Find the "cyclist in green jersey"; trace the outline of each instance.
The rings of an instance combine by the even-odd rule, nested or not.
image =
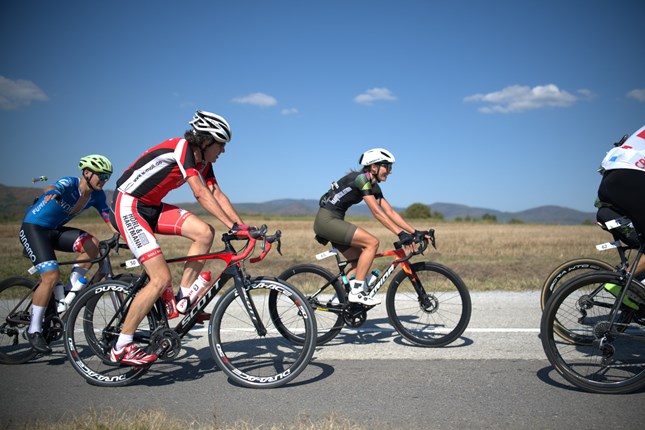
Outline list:
[[[382,301],[378,297],[370,298],[364,293],[367,289],[365,281],[367,274],[380,245],[379,240],[368,231],[345,220],[346,211],[353,205],[364,201],[376,219],[385,227],[398,236],[403,245],[411,246],[415,235],[423,235],[399,215],[384,197],[380,187],[380,182],[385,182],[391,173],[395,158],[391,152],[382,148],[374,148],[363,153],[358,162],[363,166],[361,170],[351,172],[332,184],[330,190],[321,197],[319,210],[314,223],[315,238],[322,244],[330,243],[344,255],[346,259],[355,261],[348,274],[354,273],[355,279],[350,281],[351,289],[348,300],[355,303],[362,303],[370,306],[378,304]]]

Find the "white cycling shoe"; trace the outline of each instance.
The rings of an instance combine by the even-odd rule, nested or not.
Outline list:
[[[362,288],[352,288],[348,296],[348,301],[352,303],[360,303],[367,306],[374,306],[380,304],[381,300],[375,297],[369,297],[366,292],[363,291]]]

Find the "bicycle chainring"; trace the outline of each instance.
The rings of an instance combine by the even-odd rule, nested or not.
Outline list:
[[[362,304],[350,303],[348,307],[343,311],[343,317],[345,324],[354,327],[358,327],[364,324],[367,319],[367,311]]]
[[[54,316],[44,322],[42,328],[42,332],[45,339],[48,343],[62,338],[64,330],[64,324],[62,320],[58,316]]]
[[[159,359],[166,361],[170,361],[177,358],[181,349],[181,339],[175,331],[166,327],[160,327],[153,332],[150,342],[150,350],[157,355]]]

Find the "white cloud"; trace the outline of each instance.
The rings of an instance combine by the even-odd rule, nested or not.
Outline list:
[[[626,96],[640,102],[645,102],[645,89],[635,89],[628,92]]]
[[[233,101],[234,102],[242,104],[248,104],[256,106],[265,107],[269,107],[273,106],[277,104],[277,100],[273,97],[266,94],[260,92],[256,92],[245,96],[234,98]]]
[[[33,82],[25,80],[12,80],[0,75],[0,110],[15,110],[30,105],[32,101],[36,100],[41,101],[47,101],[48,98],[44,92],[37,86]]]
[[[479,111],[485,113],[504,113],[519,112],[547,107],[566,107],[571,105],[579,99],[570,93],[560,89],[555,84],[548,84],[543,86],[538,86],[532,87],[515,85],[507,87],[499,91],[486,94],[475,94],[464,98],[464,102],[481,102],[489,105],[479,108]],[[578,91],[581,96],[586,99],[592,97],[592,93],[588,90],[582,90]]]
[[[373,88],[366,91],[366,92],[355,97],[354,100],[356,103],[370,105],[374,102],[383,100],[386,101],[393,101],[397,99],[388,88]]]
[[[291,115],[296,114],[299,112],[298,109],[294,108],[285,108],[287,109],[282,109],[281,112],[284,115]]]

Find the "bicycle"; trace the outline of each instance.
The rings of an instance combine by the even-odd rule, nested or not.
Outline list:
[[[36,279],[20,276],[14,276],[0,282],[0,364],[19,364],[24,363],[36,357],[39,353],[33,350],[26,336],[26,332],[30,324],[32,297],[39,283]],[[58,262],[59,266],[70,265],[78,263],[100,263],[92,276],[88,276],[88,284],[95,284],[105,279],[120,278],[128,275],[114,275],[109,255],[111,250],[128,246],[119,243],[119,236],[117,232],[110,239],[99,241],[99,255],[94,259],[66,261]],[[66,312],[58,313],[55,299],[52,295],[47,307],[42,328],[42,333],[48,343],[61,339],[65,320]],[[32,275],[37,272],[33,266],[27,272]]]
[[[621,269],[617,271],[597,271],[584,274],[570,280],[555,290],[544,309],[540,327],[542,345],[548,359],[558,373],[575,386],[594,393],[626,393],[635,391],[645,386],[645,286],[634,278],[634,270],[645,249],[645,238],[640,238],[641,243],[630,270]],[[614,284],[620,287],[620,293],[607,287]]]
[[[461,336],[469,323],[471,312],[471,301],[468,289],[459,276],[445,265],[426,261],[410,263],[410,258],[423,253],[428,245],[429,239],[417,234],[414,243],[419,247],[408,255],[400,242],[395,242],[393,250],[377,253],[375,258],[391,257],[395,260],[383,271],[371,288],[368,295],[374,297],[400,264],[402,269],[391,280],[386,296],[386,307],[389,321],[401,336],[416,345],[435,347],[446,346]],[[348,302],[347,297],[350,290],[349,281],[345,270],[350,261],[342,260],[337,249],[333,248],[316,255],[317,261],[334,256],[339,271],[335,274],[320,265],[306,263],[294,266],[280,274],[279,278],[290,282],[305,291],[314,291],[306,297],[315,311],[318,328],[316,344],[321,345],[333,339],[345,325],[360,327],[367,319],[367,313],[373,306]],[[423,233],[429,236],[432,246],[436,248],[434,229]],[[295,341],[300,341],[298,336],[285,330],[282,334]]]
[[[613,235],[613,241],[596,245],[598,251],[616,249],[620,262],[615,266],[605,261],[593,258],[578,258],[562,263],[548,276],[541,290],[541,307],[542,311],[556,288],[579,275],[596,271],[621,271],[626,270],[629,264],[629,253],[633,250],[638,248],[638,240],[630,220],[612,209],[599,208],[596,225]],[[555,329],[560,337],[567,338],[569,332],[556,321]]]
[[[316,323],[313,312],[306,299],[299,291],[288,283],[273,277],[248,275],[243,264],[248,259],[252,263],[263,260],[276,241],[279,253],[281,232],[268,237],[266,224],[259,229],[223,233],[224,250],[218,252],[167,259],[168,264],[199,260],[222,260],[226,266],[219,275],[206,284],[199,297],[179,320],[175,327],[171,329],[162,297],[157,301],[135,332],[134,341],[164,361],[174,360],[179,355],[182,339],[198,320],[198,316],[231,278],[235,284],[222,295],[216,303],[208,325],[209,346],[217,366],[232,380],[242,386],[256,388],[272,388],[288,383],[300,374],[311,360],[315,347]],[[134,297],[147,284],[148,276],[144,270],[139,277],[128,283],[113,280],[102,282],[85,289],[71,307],[64,334],[67,355],[75,370],[90,384],[101,386],[123,386],[131,383],[147,372],[151,365],[136,367],[112,363],[108,358],[109,351],[115,344]],[[303,342],[296,344],[281,336],[282,327],[299,334]],[[273,312],[267,312],[267,292],[272,292],[275,301]],[[250,259],[258,240],[262,243],[260,255]],[[246,241],[238,253],[231,242],[238,240]]]

